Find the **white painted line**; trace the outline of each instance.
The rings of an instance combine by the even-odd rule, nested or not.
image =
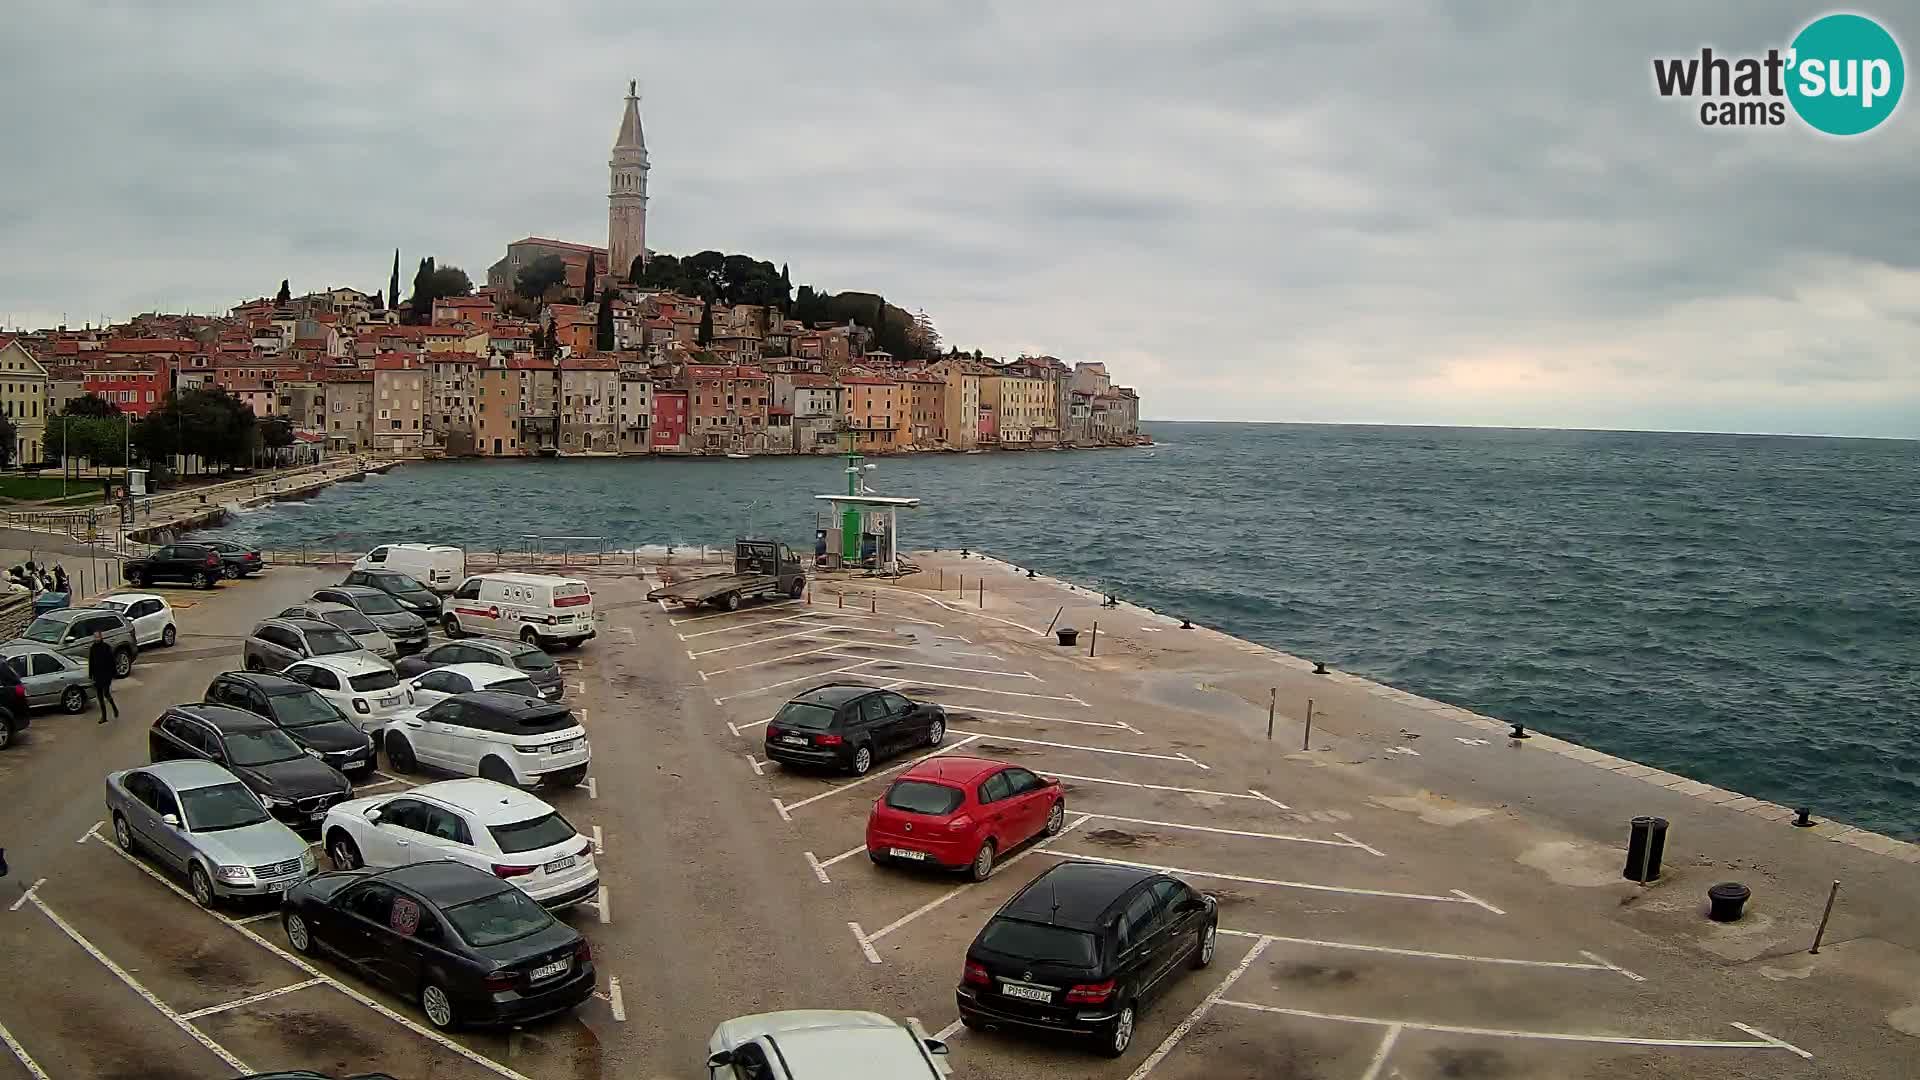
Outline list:
[[[1257,877],[1176,867],[1055,850],[1052,854],[1075,860],[1152,870],[1177,876],[1206,878],[1286,888],[1351,895],[1450,903],[1471,903],[1499,914],[1505,913],[1481,901],[1464,896],[1423,894],[1340,886]]]
[[[821,653],[830,653],[841,647],[838,643],[814,649],[785,654],[757,661],[714,670],[699,670],[698,673],[704,682],[711,677],[723,675],[738,671],[779,663]],[[839,654],[821,659],[826,660],[844,659]]]
[[[1184,1018],[1169,1033],[1161,1043],[1129,1076],[1127,1080],[1142,1080],[1167,1056],[1204,1016],[1209,1010],[1223,999],[1226,993],[1260,957],[1269,943],[1264,939],[1257,942],[1248,953],[1208,995]]]
[[[985,669],[898,660],[886,660],[887,663],[899,666],[915,667],[991,675],[1010,678],[1025,678],[1040,681],[1038,676],[1025,672]]]
[[[1248,788],[1248,791],[1251,796],[1262,800],[1281,810],[1291,810],[1290,806],[1279,801],[1255,789]]]
[[[753,696],[796,683],[805,682],[816,682],[834,675],[857,674],[857,668],[866,667],[879,661],[869,659],[841,668],[812,673],[724,696],[715,698],[716,705],[722,705],[727,701],[739,698]]]
[[[1145,783],[1116,779],[1063,773],[1050,770],[1038,770],[1042,775],[1054,778],[1150,790],[1167,791],[1224,798],[1259,799],[1283,809],[1289,808],[1251,789],[1246,792],[1232,792]]]
[[[1087,703],[1071,695],[1059,696],[1002,690],[959,684],[951,684],[914,679],[904,680],[915,685],[968,691],[1041,700],[1047,700],[1068,702],[1087,707]],[[890,661],[876,660],[866,660],[861,666]]]
[[[703,683],[707,682],[709,679],[708,673],[704,671],[698,671],[697,673]]]
[[[942,703],[943,707],[952,712],[985,714],[981,717],[982,722],[992,722],[984,716],[1008,717],[1042,722],[1065,723],[1098,728],[1131,731],[1137,734],[1141,732],[1124,722],[1111,723],[1046,716],[999,710],[970,705]]]
[[[859,923],[850,921],[846,924],[852,932],[869,962],[873,964],[878,964],[882,962],[880,957],[870,939],[864,933]]]
[[[1035,635],[1044,635],[1042,630],[976,610],[955,606],[932,596],[910,590],[879,586],[872,586],[874,588],[927,601],[947,610],[972,617],[1009,625]]]
[[[932,1036],[935,1040],[944,1042],[949,1040],[964,1029],[964,1024],[957,1018]]]
[[[396,784],[398,782],[391,780],[383,780],[372,783],[356,785],[354,788],[356,794],[377,789],[382,788]]]
[[[0,1040],[27,1071],[34,1080],[49,1080],[49,1076],[25,1050],[4,1024],[0,1024]]]
[[[972,888],[971,884],[956,886],[870,935],[868,941],[876,941],[896,931]],[[1079,815],[1065,825],[1060,833],[1040,845],[1019,853],[995,866],[995,873],[999,872],[1034,854],[1045,853],[1058,855],[1062,853],[1050,850],[1049,845],[1058,841],[1089,819],[1087,815]]]
[[[1054,748],[1168,761],[1184,761],[1205,769],[1205,765],[1182,753],[1169,755],[1063,743],[1002,735],[997,733],[977,733],[949,727],[948,731],[958,734],[991,739],[1002,742],[1044,746]]]
[[[1421,756],[1420,752],[1409,748],[1396,746],[1387,748],[1388,753],[1411,756]]]
[[[1204,770],[1210,771],[1210,767],[1187,754],[1183,752],[1178,752],[1177,756],[1186,760]]]
[[[1396,1023],[1387,1027],[1385,1034],[1361,1080],[1377,1080],[1403,1028]]]
[[[803,853],[813,873],[818,881],[823,884],[831,884],[831,880],[827,874],[824,866],[811,850],[807,850]]]
[[[1618,973],[1636,982],[1642,982],[1646,981],[1644,977],[1621,967],[1590,951],[1580,950],[1582,955],[1607,969]]]
[[[591,827],[592,844],[595,856],[598,857],[604,854],[604,843],[602,829],[600,825],[596,824]]]
[[[1342,832],[1336,831],[1332,834],[1352,846],[1364,850],[1378,857],[1385,857],[1382,852],[1366,844],[1361,842]]]
[[[748,752],[745,756],[756,776],[764,776],[764,763],[757,759],[754,754]]]
[[[597,799],[597,784],[594,777],[590,776],[586,778],[585,783],[590,799]]]
[[[625,1011],[623,994],[619,978],[610,976],[608,997],[611,1010],[616,1022],[625,1023],[627,1019]]]
[[[771,800],[782,820],[790,823],[792,819],[789,813],[788,807],[777,797],[773,797]]]
[[[696,652],[689,650],[689,657],[695,659],[713,654],[745,648],[752,648],[792,639],[828,641],[834,640],[823,636],[823,631],[838,630],[887,636],[893,636],[891,631],[858,626],[843,626],[837,625],[816,626],[786,634],[746,641]],[[907,645],[860,642],[863,647],[875,646],[910,650],[913,646]],[[841,640],[838,645],[852,644]]]
[[[276,918],[281,914],[277,911],[270,911],[232,920],[239,925],[247,925]]]
[[[585,693],[585,687],[584,682],[574,682],[566,684],[568,688],[577,693]]]
[[[182,1019],[191,1020],[245,1006],[318,985],[323,985],[322,980],[314,977],[298,983],[217,1005],[206,1007],[183,1015]]]
[[[1221,929],[1218,933],[1225,935],[1247,937],[1264,937],[1283,944],[1438,960],[1496,965],[1568,970],[1611,971],[1626,975],[1638,981],[1645,981],[1586,952],[1580,953],[1596,962],[1548,961],[1466,954],[1459,954],[1329,940],[1298,938]]]
[[[680,619],[669,619],[670,625],[682,625],[730,616],[739,613],[723,611],[709,614]],[[796,601],[788,600],[781,600],[760,605],[752,610],[757,611],[764,611],[792,605]]]
[[[1808,1059],[1814,1057],[1811,1053],[1738,1023],[1731,1025],[1758,1037],[1756,1041],[1653,1038],[1556,1032],[1521,1031],[1434,1024],[1412,1021],[1324,1013],[1255,1003],[1222,999],[1217,1004],[1261,1012],[1329,1021],[1386,1027],[1396,1026],[1409,1030],[1473,1036],[1611,1045],[1686,1048],[1732,1049],[1784,1049]]]
[[[610,923],[609,889],[603,885],[598,887],[595,900],[596,912],[600,923],[604,925]]]
[[[102,828],[106,825],[106,821],[97,821],[79,838],[75,841],[77,845],[86,843],[89,839],[97,836],[98,830]]]
[[[1456,889],[1450,889],[1451,893],[1467,902],[1483,908],[1496,915],[1506,915],[1505,911],[1474,896],[1462,890]]]
[[[21,899],[29,900],[71,940],[78,945],[163,1016],[200,1045],[215,1055],[242,1076],[249,1075],[255,1071],[165,1003],[123,968],[106,955],[36,896],[29,894]]]
[[[1279,841],[1285,841],[1339,847],[1364,847],[1348,841],[1335,840],[1223,828],[1191,824],[1129,817],[1085,811],[1087,816],[1097,819],[1149,826],[1170,828],[1224,835]]]
[[[373,774],[382,777],[386,780],[394,783],[403,784],[410,783],[410,781],[392,775],[376,769]]]
[[[9,911],[17,911],[25,904],[33,900],[36,891],[47,879],[39,878],[32,883],[9,907]]]
[[[821,862],[821,866],[831,866],[848,858],[866,851],[866,847],[863,843]]]
[[[782,803],[777,797],[774,801],[784,820],[790,820],[789,813],[812,803],[846,791],[886,775],[906,769],[930,758],[954,751],[980,738],[980,735],[969,735],[957,741],[944,745],[938,749],[907,762],[882,770],[870,772],[862,778],[836,786],[794,803]]]

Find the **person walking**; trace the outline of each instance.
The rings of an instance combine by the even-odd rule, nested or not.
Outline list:
[[[113,649],[104,641],[104,635],[96,630],[88,654],[88,669],[95,693],[99,701],[101,714],[98,724],[108,723],[108,707],[112,708],[114,717],[118,716],[118,707],[111,694],[111,684],[115,676],[115,658]]]

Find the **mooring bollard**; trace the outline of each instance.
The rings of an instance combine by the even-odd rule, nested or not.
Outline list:
[[[1059,646],[1066,647],[1075,646],[1077,639],[1077,629],[1072,627],[1060,627],[1056,632]]]
[[[984,609],[984,581],[983,577],[979,583],[978,600],[978,606]]]
[[[1526,731],[1523,723],[1516,721],[1511,723],[1511,729],[1509,737],[1517,740],[1530,738],[1532,736]]]
[[[1797,809],[1797,815],[1792,823],[1795,827],[1806,828],[1812,827],[1815,823],[1810,816],[1810,807],[1801,807]]]
[[[937,572],[939,573],[938,584],[938,591],[944,591],[944,569],[942,568]]]
[[[1181,622],[1180,629],[1192,629],[1193,627],[1189,618],[1183,616]]]
[[[877,592],[870,592],[871,612],[877,614]]]
[[[1809,954],[1818,954],[1835,902],[1840,884],[1840,880],[1833,880],[1828,898],[1812,944],[1809,950]]]
[[[1326,675],[1330,673],[1322,661],[1316,661],[1314,668],[1312,673],[1318,675]]]
[[[1629,843],[1623,876],[1642,885],[1658,880],[1661,875],[1665,841],[1669,822],[1663,818],[1647,816],[1631,818]]]
[[[842,594],[838,594],[838,600],[837,607],[844,610],[844,603],[845,597],[843,592]]]
[[[1708,918],[1718,922],[1732,922],[1741,919],[1744,906],[1751,894],[1750,889],[1740,882],[1724,882],[1712,886],[1708,892],[1710,905]]]

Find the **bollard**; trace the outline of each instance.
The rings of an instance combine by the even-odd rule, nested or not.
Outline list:
[[[1305,725],[1303,733],[1303,741],[1302,748],[1303,752],[1310,749],[1310,738],[1314,707],[1314,699],[1308,698],[1307,703]]]
[[[1072,627],[1061,627],[1055,632],[1060,646],[1066,647],[1075,646],[1077,639],[1077,629]]]
[[[837,607],[843,609],[844,609],[844,600],[845,598],[844,593],[838,595],[838,600]]]
[[[1797,815],[1792,823],[1795,827],[1804,828],[1809,828],[1814,826],[1815,822],[1810,818],[1810,807],[1800,807],[1797,811]]]
[[[1523,723],[1515,721],[1516,722],[1512,722],[1509,738],[1518,740],[1531,738],[1530,734],[1526,731]]]
[[[1097,620],[1093,623],[1090,637],[1089,658],[1093,657],[1097,646],[1098,624]]]
[[[978,606],[984,609],[984,577],[979,581],[978,602]]]
[[[1812,944],[1809,950],[1809,954],[1817,954],[1830,918],[1840,884],[1839,879],[1832,882],[1827,901]]]
[[[1709,918],[1717,922],[1732,922],[1741,919],[1744,906],[1750,897],[1750,889],[1743,884],[1735,882],[1724,882],[1712,886],[1708,892],[1710,904]]]
[[[877,592],[870,592],[871,612],[877,614]]]
[[[1665,818],[1640,816],[1631,819],[1629,844],[1623,876],[1644,885],[1660,878],[1666,835],[1669,823]]]
[[[1316,660],[1314,668],[1312,673],[1318,675],[1327,675],[1329,672],[1324,663]]]
[[[963,547],[961,550],[960,557],[963,559],[967,558],[969,555],[968,549]]]
[[[1277,688],[1270,688],[1269,713],[1267,729],[1267,738],[1271,742],[1273,735],[1276,711],[1277,693]]]
[[[964,595],[964,574],[959,574],[957,577],[957,592],[963,599]]]
[[[1033,569],[1029,568],[1026,572],[1027,579],[1035,579],[1036,575]]]
[[[1063,605],[1057,608],[1055,616],[1050,621],[1046,632],[1051,632],[1058,619],[1065,609]]]
[[[944,570],[943,568],[939,570],[938,591],[944,591]]]
[[[1189,618],[1183,616],[1180,627],[1182,629],[1191,629],[1193,628]]]

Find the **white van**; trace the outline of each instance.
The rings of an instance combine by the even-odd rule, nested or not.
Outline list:
[[[550,650],[556,646],[571,647],[596,636],[592,593],[584,581],[557,576],[519,573],[487,573],[466,578],[446,603],[441,622],[448,637],[456,638],[466,634],[512,638]]]
[[[354,562],[352,569],[358,571],[378,569],[396,570],[407,574],[428,588],[441,593],[449,592],[464,578],[466,568],[464,550],[454,546],[403,543],[378,546]]]

